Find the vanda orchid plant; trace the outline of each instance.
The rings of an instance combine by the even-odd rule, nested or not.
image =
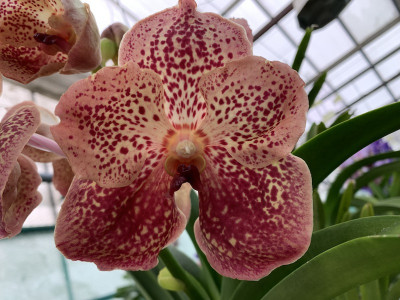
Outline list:
[[[393,104],[352,119],[343,114],[332,127],[315,130],[307,137],[315,136],[295,150],[296,143],[304,131],[309,102],[303,82],[295,70],[285,64],[252,55],[252,31],[244,19],[226,19],[215,14],[197,12],[195,0],[180,0],[178,5],[144,19],[130,29],[121,24],[112,24],[100,37],[88,5],[76,0],[38,0],[32,1],[2,0],[0,8],[0,72],[6,77],[25,83],[52,73],[70,74],[92,70],[94,74],[73,84],[62,96],[53,114],[32,102],[24,102],[9,109],[0,124],[0,238],[17,236],[30,212],[40,203],[41,197],[37,190],[40,179],[34,162],[52,162],[54,169],[53,183],[65,198],[58,216],[55,232],[55,244],[66,258],[95,263],[100,270],[126,269],[135,280],[138,293],[146,299],[252,299],[351,299],[366,298],[377,293],[382,297],[397,297],[400,268],[400,216],[374,216],[374,214],[398,214],[400,191],[400,177],[397,172],[399,153],[393,151],[364,159],[347,166],[331,186],[326,201],[321,201],[317,189],[319,184],[345,160],[368,144],[400,128],[400,104]],[[186,228],[198,253],[200,265],[170,246]],[[347,178],[364,166],[386,158],[392,158],[373,174],[361,175],[345,189],[341,189]],[[356,191],[377,177],[388,175],[392,180],[380,181],[393,187],[374,187],[376,193],[369,198],[357,196]],[[296,59],[297,70],[311,33],[308,29]],[[108,58],[115,62],[115,66],[105,66]],[[389,193],[382,198],[378,188]]]

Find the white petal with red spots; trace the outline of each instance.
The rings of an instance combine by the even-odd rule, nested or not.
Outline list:
[[[165,136],[171,131],[169,122],[166,118],[164,109],[162,84],[159,77],[153,72],[149,70],[141,70],[135,63],[129,63],[122,67],[110,67],[104,68],[90,78],[78,82],[70,87],[66,93],[62,96],[55,112],[62,119],[59,125],[50,128],[56,140],[67,156],[77,177],[94,180],[104,187],[126,186],[135,180],[140,175],[147,176],[163,155],[162,143]]]
[[[180,0],[178,6],[153,15],[139,22],[129,31],[125,35],[120,45],[119,60],[120,65],[130,61],[138,63],[141,68],[150,68],[160,75],[165,88],[166,105],[167,115],[177,129],[184,124],[188,124],[191,129],[196,128],[205,115],[205,104],[199,92],[198,82],[203,73],[224,65],[228,61],[252,55],[252,49],[244,27],[215,14],[207,13],[200,13],[196,11],[196,3],[192,0]]]
[[[263,167],[286,156],[290,153],[298,139],[304,131],[306,118],[306,113],[308,109],[308,99],[303,87],[304,83],[295,71],[285,64],[276,61],[270,62],[261,57],[252,56],[243,59],[228,63],[225,67],[212,71],[204,75],[200,82],[200,87],[207,104],[207,116],[199,130],[207,135],[212,145],[221,145],[227,148],[230,154],[242,164],[249,167]]]

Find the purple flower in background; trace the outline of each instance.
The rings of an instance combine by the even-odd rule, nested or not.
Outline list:
[[[382,139],[379,139],[374,142],[359,151],[345,161],[341,166],[341,168],[344,168],[360,160],[368,157],[371,156],[388,152],[393,151],[391,147],[388,142],[387,142]],[[388,163],[392,161],[391,159],[383,159],[385,160],[380,160],[365,168],[368,170],[374,167],[375,167]],[[354,177],[357,177],[361,174],[358,174],[358,175]]]

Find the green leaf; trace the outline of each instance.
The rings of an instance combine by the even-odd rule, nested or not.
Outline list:
[[[392,236],[377,236],[357,238],[337,246],[327,251],[316,257],[293,272],[278,284],[265,295],[262,300],[290,299],[305,300],[314,299],[317,294],[319,299],[330,299],[341,294],[350,289],[359,285],[390,274],[396,272],[400,272],[400,238],[397,234]]]
[[[314,84],[311,90],[308,95],[309,103],[309,107],[310,107],[314,104],[315,100],[321,89],[325,81],[327,74],[327,72],[323,72],[317,79],[314,83]]]
[[[350,181],[342,196],[339,206],[338,215],[337,213],[336,223],[340,223],[341,222],[346,221],[350,218],[344,218],[344,216],[347,212],[348,216],[349,214],[348,210],[352,201],[354,192],[354,181]]]
[[[223,277],[222,279],[221,292],[221,300],[226,300],[230,299],[237,286],[242,282],[239,280],[226,277]]]
[[[391,176],[392,180],[389,190],[389,196],[392,197],[400,196],[400,173],[398,172],[394,172],[392,178]]]
[[[315,231],[319,230],[323,228],[325,223],[324,212],[323,204],[319,195],[318,191],[315,189],[313,193],[313,231]]]
[[[129,271],[128,273],[132,276],[139,290],[144,297],[149,300],[157,300],[161,299],[170,300],[174,300],[170,293],[158,285],[157,279],[156,275],[149,271]]]
[[[193,189],[190,194],[191,200],[191,210],[190,217],[187,224],[186,229],[191,240],[195,248],[200,260],[205,283],[204,286],[208,293],[211,298],[215,300],[219,298],[219,288],[221,285],[222,276],[217,273],[210,265],[206,257],[199,247],[195,238],[194,231],[194,224],[197,219],[199,215],[199,208],[198,197],[195,191]]]
[[[360,290],[361,298],[363,300],[381,300],[381,296],[380,289],[379,280],[374,280],[372,281],[360,286]]]
[[[341,123],[350,119],[353,115],[353,113],[350,113],[350,110],[347,110],[345,111],[339,115],[329,127],[332,127]]]
[[[244,281],[239,284],[232,297],[231,300],[241,300],[245,299],[258,300],[262,298],[268,291],[289,274],[316,256],[329,249],[353,239],[366,236],[388,234],[400,234],[400,216],[381,216],[358,219],[328,227],[313,233],[311,243],[309,249],[299,260],[292,264],[286,266],[282,266],[278,268],[265,277],[256,282]],[[290,298],[275,298],[278,299],[292,299]]]
[[[374,216],[375,215],[373,207],[374,206],[370,203],[366,203],[362,208],[360,214],[360,218],[369,217]]]
[[[394,152],[390,152],[369,157],[356,162],[342,170],[336,178],[331,185],[326,199],[325,206],[327,216],[330,216],[331,220],[334,215],[335,210],[337,210],[339,202],[337,199],[339,199],[340,191],[341,188],[345,182],[349,178],[357,171],[363,167],[374,163],[377,161],[389,158],[396,158],[400,157],[400,151],[396,151]]]
[[[390,287],[386,297],[386,300],[398,300],[400,297],[400,280],[395,281]]]
[[[188,272],[182,268],[182,267],[172,254],[168,248],[165,248],[159,252],[159,259],[163,262],[165,266],[175,279],[180,280],[183,284],[185,289],[185,293],[191,298],[189,299],[198,300],[208,300],[210,299],[207,294],[202,285]]]
[[[179,250],[175,247],[170,246],[169,249],[173,255],[182,267],[201,283],[205,286],[204,278],[202,277],[204,277],[199,266],[191,259],[185,254]]]
[[[305,56],[305,53],[307,49],[310,39],[313,28],[310,27],[305,30],[305,34],[303,37],[302,41],[301,41],[293,63],[292,66],[293,69],[297,71],[299,71],[300,68],[302,63]]]
[[[379,199],[384,199],[385,197],[384,192],[380,186],[375,183],[375,182],[372,181],[368,183],[369,190],[370,189],[371,190],[373,195]]]
[[[384,175],[400,169],[400,161],[396,161],[394,162],[388,163],[371,169],[367,172],[360,176],[356,179],[356,184],[355,189],[356,191],[361,188],[366,186],[372,181],[379,177],[383,176]]]
[[[339,124],[326,130],[322,133],[307,142],[293,152],[293,154],[303,159],[307,163],[312,175],[313,182],[313,186],[316,187],[334,170],[349,157],[369,144],[378,139],[400,129],[400,103],[395,103],[369,112]]]
[[[327,129],[327,128],[323,122],[322,122],[318,124],[314,123],[312,124],[310,129],[307,134],[306,139],[308,140],[321,133]]]

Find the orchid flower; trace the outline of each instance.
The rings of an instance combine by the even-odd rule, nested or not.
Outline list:
[[[56,246],[67,258],[93,262],[102,270],[122,269],[129,270],[148,270],[156,265],[159,251],[177,238],[185,227],[187,216],[183,213],[182,203],[175,202],[173,197],[183,184],[190,184],[199,194],[199,218],[195,224],[195,233],[198,244],[215,270],[224,276],[248,280],[258,280],[280,265],[290,263],[302,256],[309,246],[312,227],[311,177],[307,165],[299,158],[289,154],[304,130],[308,103],[303,82],[295,71],[285,64],[252,55],[251,33],[245,21],[231,21],[211,13],[198,13],[194,0],[180,0],[179,5],[151,16],[138,23],[124,35],[119,51],[119,66],[104,68],[90,77],[73,84],[61,98],[55,110],[61,122],[51,129],[54,138],[67,156],[75,175],[58,217],[55,234]]]
[[[74,175],[68,161],[65,156],[54,141],[54,140],[50,131],[50,125],[54,125],[58,123],[58,120],[53,113],[43,107],[36,105],[34,102],[26,101],[10,107],[4,117],[6,119],[21,108],[28,106],[33,106],[40,112],[40,123],[35,132],[30,137],[29,141],[22,150],[21,153],[28,157],[35,162],[46,163],[52,162],[53,167],[53,176],[52,181],[56,189],[60,192],[62,196],[65,196],[73,179]]]
[[[33,0],[29,1],[17,0],[13,1],[1,0],[0,5],[0,71],[4,76],[25,84],[39,77],[59,72],[63,74],[70,74],[90,71],[98,66],[101,61],[100,48],[99,44],[100,39],[96,23],[87,4],[83,4],[78,0]]]
[[[37,188],[41,182],[36,166],[33,161],[21,153],[27,142],[40,124],[40,112],[33,106],[24,106],[15,110],[1,121],[0,126],[0,231],[0,238],[12,237],[20,232],[24,221],[30,213],[41,201],[41,195],[37,192]]]

